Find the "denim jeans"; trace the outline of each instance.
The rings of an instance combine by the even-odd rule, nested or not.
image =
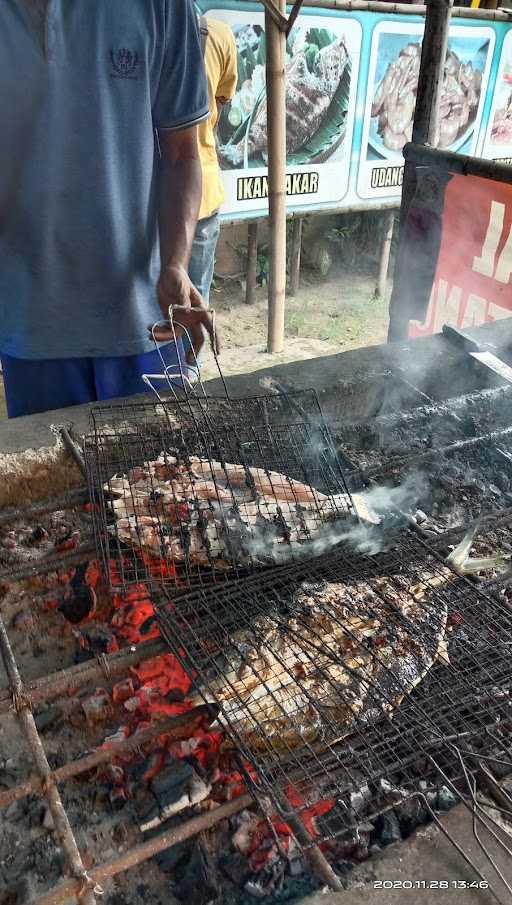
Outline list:
[[[211,285],[214,273],[215,253],[220,230],[220,218],[218,211],[208,217],[198,221],[194,238],[189,266],[189,275],[192,282],[201,295],[206,305],[208,306]],[[190,349],[190,344],[186,335],[183,336],[183,344],[186,354]],[[198,356],[198,363],[201,364],[202,354]]]
[[[209,305],[209,294],[214,272],[215,254],[220,228],[220,218],[218,211],[209,217],[199,220],[196,229],[189,267],[189,275],[192,282],[202,296],[206,304]]]

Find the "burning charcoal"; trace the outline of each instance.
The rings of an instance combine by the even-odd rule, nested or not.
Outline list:
[[[131,697],[134,695],[135,691],[133,680],[128,677],[114,685],[112,689],[112,700],[115,705],[124,703]]]
[[[64,719],[64,715],[61,709],[56,706],[52,706],[36,714],[34,718],[39,733],[44,733],[50,729],[56,729],[63,724]]]
[[[401,840],[402,836],[398,819],[394,810],[391,810],[377,817],[375,828],[376,841],[385,846]]]
[[[82,701],[82,708],[85,714],[88,723],[91,724],[104,721],[108,719],[112,716],[112,708],[110,698],[106,689],[98,688],[94,694]]]
[[[237,887],[242,887],[247,880],[250,874],[250,869],[248,860],[241,853],[227,853],[221,857],[219,861],[219,866],[223,872],[231,881]]]

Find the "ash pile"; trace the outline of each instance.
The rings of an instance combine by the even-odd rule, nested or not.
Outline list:
[[[8,678],[0,694],[0,808],[0,902],[102,901],[111,904],[194,900],[238,905],[296,900],[322,885],[350,886],[352,869],[463,801],[479,826],[492,824],[497,787],[502,810],[511,792],[510,652],[512,617],[508,601],[508,529],[512,497],[510,391],[501,389],[436,403],[411,390],[410,408],[363,417],[371,394],[362,384],[353,391],[353,408],[327,430],[312,394],[265,402],[109,409],[95,414],[102,426],[85,443],[88,483],[64,496],[0,514],[2,654]]]

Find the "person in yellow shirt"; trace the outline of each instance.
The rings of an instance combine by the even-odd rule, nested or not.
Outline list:
[[[200,17],[200,30],[202,35],[208,88],[210,118],[198,125],[198,145],[203,181],[201,206],[189,266],[189,276],[207,306],[214,270],[215,254],[220,228],[219,209],[224,199],[224,192],[216,150],[216,126],[223,106],[234,97],[237,84],[237,54],[234,36],[230,28],[225,23],[209,18]],[[188,356],[190,365],[194,361]]]

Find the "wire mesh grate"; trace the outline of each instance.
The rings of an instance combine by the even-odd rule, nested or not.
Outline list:
[[[195,680],[199,697],[218,704],[223,727],[242,758],[255,772],[247,775],[257,796],[269,796],[283,817],[300,816],[320,801],[332,804],[322,815],[318,838],[330,839],[353,826],[352,796],[364,787],[376,789],[382,781],[405,794],[415,794],[418,784],[442,768],[454,779],[461,775],[459,752],[474,767],[474,760],[487,755],[512,763],[509,734],[512,729],[509,689],[511,674],[512,615],[507,608],[449,570],[421,542],[407,536],[385,553],[373,557],[354,555],[342,547],[317,559],[264,572],[261,577],[198,590],[178,599],[174,610],[159,607],[159,623],[166,641]]]
[[[270,565],[307,554],[312,540],[331,530],[333,522],[354,514],[352,502],[314,391],[235,400],[198,398],[167,402],[94,407],[92,414],[92,430],[83,442],[89,487],[94,504],[95,536],[111,583],[123,586],[154,579],[170,588],[204,585],[229,575],[239,576],[254,566]]]

